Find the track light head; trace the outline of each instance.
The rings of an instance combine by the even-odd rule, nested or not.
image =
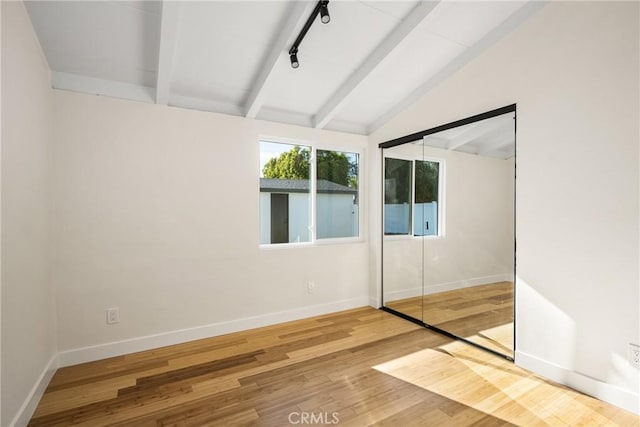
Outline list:
[[[320,9],[321,21],[324,25],[330,22],[330,17],[328,9],[328,1],[323,1],[321,4]]]
[[[291,67],[295,69],[299,67],[299,62],[296,53],[291,53],[290,55]]]
[[[298,49],[302,41],[319,14],[321,15],[321,22],[325,24],[330,22],[330,16],[328,10],[328,6],[329,0],[318,0],[311,14],[305,23],[289,51],[291,65],[293,69],[297,69],[299,66],[299,62],[297,56]]]

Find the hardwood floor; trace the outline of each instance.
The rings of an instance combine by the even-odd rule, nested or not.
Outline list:
[[[563,387],[546,382],[502,359],[437,334],[387,313],[367,307],[128,355],[60,369],[52,379],[29,425],[34,426],[69,425],[102,426],[235,426],[250,425],[273,426],[298,425],[399,426],[450,425],[456,426],[547,425],[639,425],[639,417]]]
[[[465,338],[505,355],[512,356],[513,352],[513,282],[498,282],[489,284],[387,302],[386,306],[449,332],[457,336]]]

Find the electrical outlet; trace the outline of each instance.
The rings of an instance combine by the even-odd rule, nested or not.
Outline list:
[[[112,324],[119,323],[120,321],[119,312],[119,308],[115,307],[117,308],[108,308],[106,312],[107,312],[107,318],[106,320],[107,324]]]
[[[307,289],[310,294],[314,292],[315,287],[315,283],[313,281],[309,281],[308,283],[307,281]]]
[[[633,344],[629,343],[628,355],[629,363],[636,368],[640,369],[640,346]]]

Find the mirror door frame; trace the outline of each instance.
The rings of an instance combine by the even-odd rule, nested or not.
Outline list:
[[[516,248],[516,196],[517,144],[517,109],[515,103],[509,105],[434,127],[380,143],[378,147],[381,151],[381,191],[384,191],[384,172],[385,158],[383,150],[420,140],[429,135],[499,116],[512,112],[515,114],[514,121],[514,137],[516,149],[514,155],[514,204],[513,208],[514,222],[514,244],[513,295],[513,316],[514,322],[512,355],[507,355],[481,345],[477,343],[427,323],[423,320],[419,319],[385,306],[384,289],[384,242],[385,238],[384,227],[384,196],[381,200],[381,233],[380,242],[381,248],[380,277],[381,285],[380,292],[381,310],[385,311],[451,338],[462,341],[510,361],[514,361],[514,356],[516,349],[516,333],[515,329],[516,307],[515,301],[516,297],[516,259],[517,255]]]

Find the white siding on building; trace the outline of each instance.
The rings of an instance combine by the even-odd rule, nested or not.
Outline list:
[[[317,206],[317,239],[351,237],[359,236],[358,222],[359,218],[358,206],[353,203],[354,196],[350,194],[335,194],[319,193],[316,200]],[[289,243],[310,242],[309,224],[310,220],[310,195],[306,193],[287,193],[289,197]],[[260,192],[260,244],[271,244],[271,192]]]
[[[351,194],[336,194],[321,193],[317,195],[317,239],[330,238],[353,237],[358,235],[358,230],[357,225],[358,214],[357,207],[354,203],[354,196]]]
[[[260,212],[260,244],[269,244],[271,241],[271,214],[271,206],[270,199],[271,193],[264,192],[260,192],[260,204],[259,208]]]
[[[309,228],[310,220],[310,197],[309,193],[289,193],[289,242],[293,243],[306,242],[310,242],[310,232]]]

